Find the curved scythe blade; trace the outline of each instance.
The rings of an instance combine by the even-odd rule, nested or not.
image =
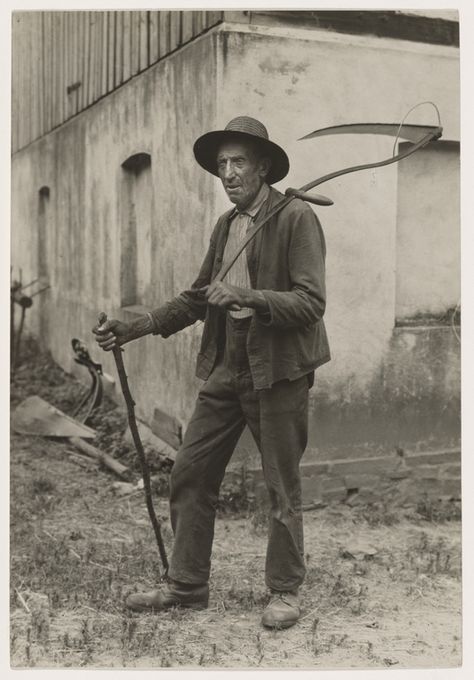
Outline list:
[[[340,176],[362,170],[381,167],[400,161],[431,142],[441,137],[443,129],[441,126],[425,126],[402,124],[361,124],[334,126],[317,130],[302,138],[304,139],[333,134],[375,134],[392,135],[398,138],[403,137],[413,142],[409,148],[387,158],[379,161],[348,167],[325,175],[302,187],[301,191],[305,192],[325,182]]]
[[[403,138],[413,142],[408,148],[395,155],[379,161],[343,168],[320,177],[299,188],[298,193],[304,193],[323,183],[340,176],[362,170],[385,166],[399,161],[409,156],[432,141],[441,137],[443,129],[441,126],[426,126],[407,124],[358,123],[354,124],[333,126],[314,131],[300,139],[306,139],[335,134],[380,134]],[[295,197],[290,194],[277,203],[270,211],[249,230],[239,246],[227,264],[225,264],[214,279],[222,282],[230,269],[248,244],[271,218],[287,205]]]
[[[319,137],[340,134],[373,134],[389,136],[400,137],[413,142],[417,142],[422,136],[431,133],[436,134],[440,126],[432,126],[411,124],[377,123],[355,123],[332,126],[316,130],[298,139],[303,140]]]

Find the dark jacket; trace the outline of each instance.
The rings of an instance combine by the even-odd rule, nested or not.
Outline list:
[[[249,330],[247,343],[249,362],[255,389],[265,389],[281,379],[294,380],[313,371],[331,358],[323,318],[325,308],[325,240],[319,221],[310,207],[299,199],[294,199],[271,219],[250,243],[246,250],[250,277],[254,289],[262,291],[268,303],[269,312],[263,315],[254,313]],[[205,321],[196,371],[196,376],[206,381],[213,369],[217,357],[219,334],[223,332],[224,313],[216,307],[210,305],[194,290],[209,284],[220,270],[233,209],[219,218],[211,236],[209,248],[197,278],[191,288],[152,312],[158,334],[167,337],[200,319]],[[269,196],[255,219],[263,217],[284,196],[272,187]]]

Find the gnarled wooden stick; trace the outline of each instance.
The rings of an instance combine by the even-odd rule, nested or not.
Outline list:
[[[168,573],[169,565],[159,523],[155,513],[153,505],[150,479],[150,475],[142,443],[139,434],[134,410],[135,404],[130,391],[123,361],[121,347],[115,346],[113,350],[114,357],[124,398],[126,403],[128,415],[128,420],[132,436],[138,456],[142,473],[146,503],[150,519],[155,535],[164,571],[164,576]],[[104,312],[100,312],[98,320],[101,325],[107,320],[107,316]]]

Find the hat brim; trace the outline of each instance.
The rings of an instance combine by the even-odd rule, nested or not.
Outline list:
[[[271,167],[266,180],[269,185],[277,182],[284,178],[288,173],[289,169],[289,160],[285,151],[275,143],[258,136],[243,132],[226,130],[220,130],[207,133],[198,138],[195,143],[193,149],[195,157],[200,166],[215,176],[219,176],[217,168],[217,154],[220,147],[224,142],[241,138],[244,140],[251,140],[258,143],[261,146],[263,153],[269,156],[271,160]]]

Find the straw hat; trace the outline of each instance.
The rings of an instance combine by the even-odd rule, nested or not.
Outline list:
[[[223,143],[231,140],[234,141],[239,139],[246,140],[250,139],[257,142],[263,153],[271,159],[271,167],[266,180],[269,185],[279,181],[285,177],[289,170],[289,160],[284,150],[274,142],[270,141],[266,127],[259,120],[246,116],[240,116],[231,120],[226,126],[224,130],[212,131],[203,135],[196,140],[193,149],[196,160],[203,168],[218,177],[217,162],[217,155],[219,148]]]

